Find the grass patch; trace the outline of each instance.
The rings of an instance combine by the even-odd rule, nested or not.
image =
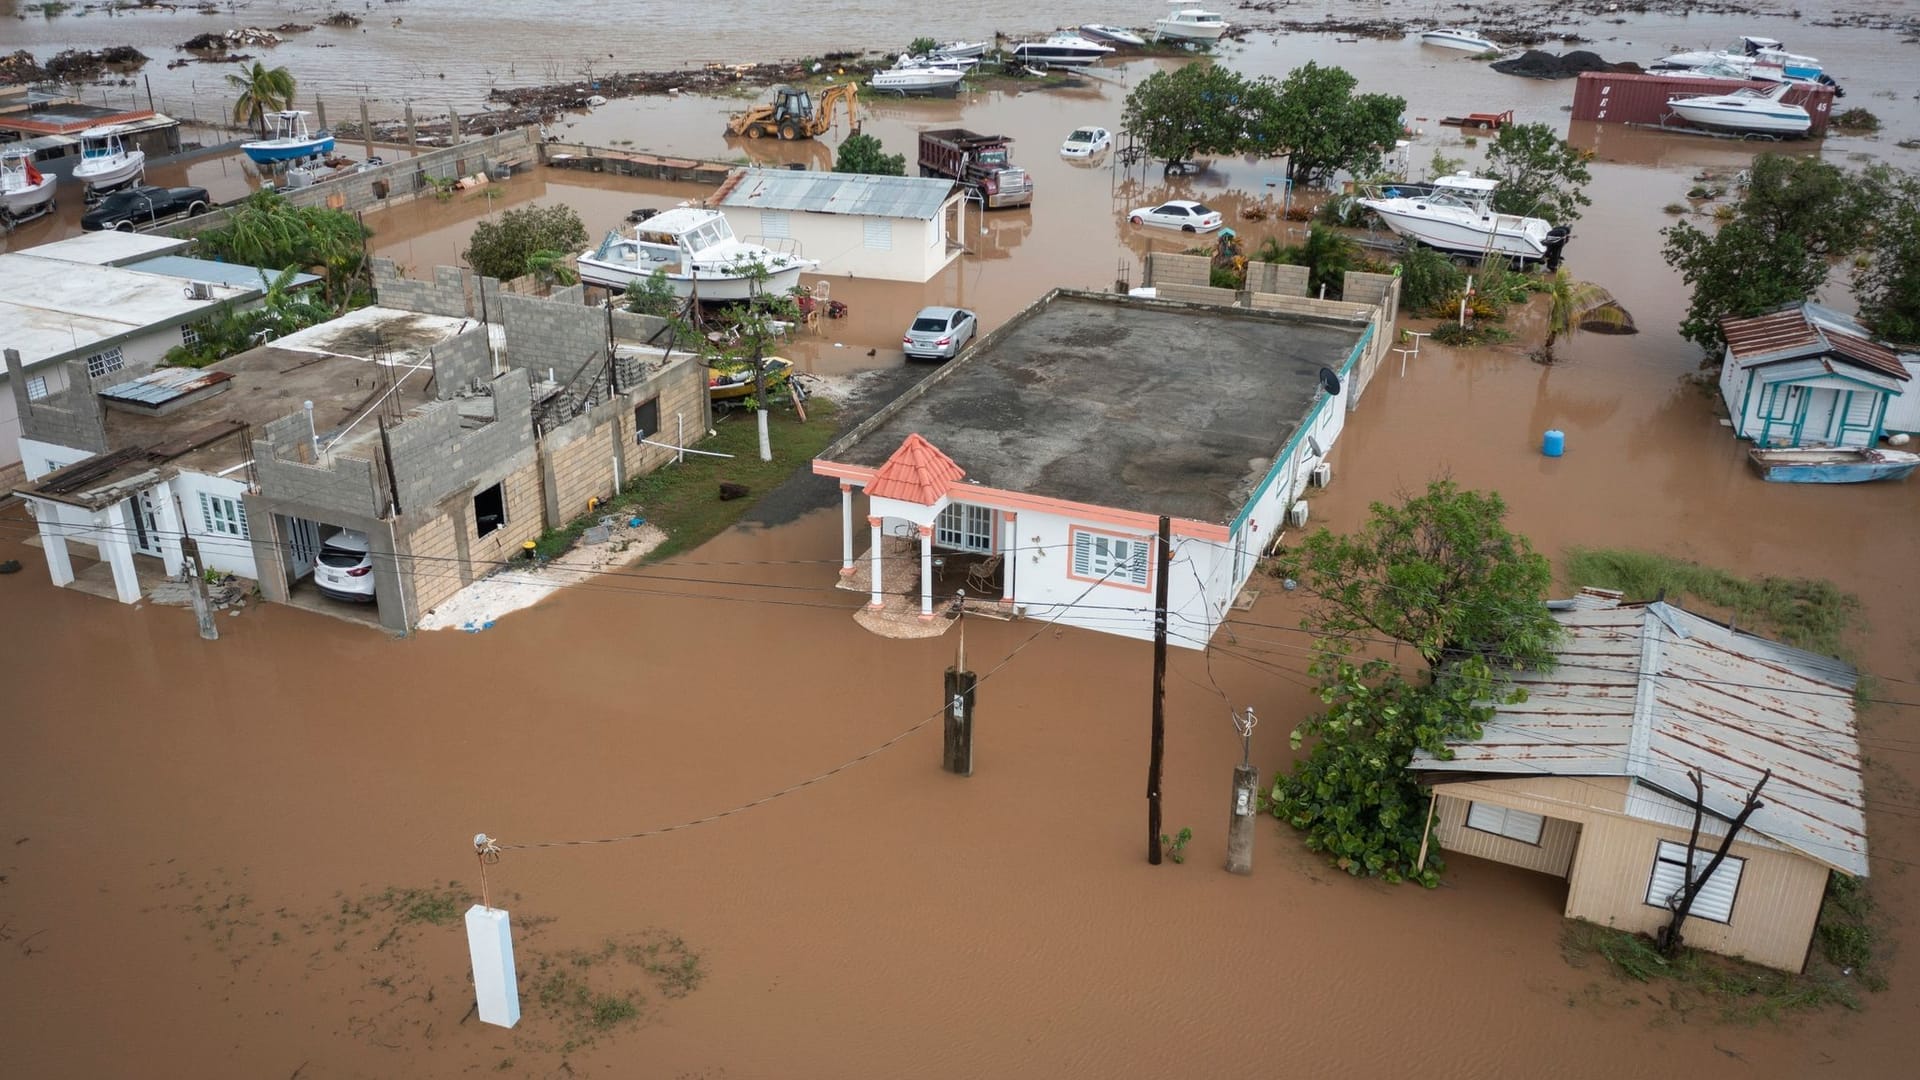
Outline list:
[[[1830,877],[1816,928],[1816,937],[1825,960],[1844,973],[1850,973],[1869,989],[1876,992],[1885,989],[1887,984],[1877,959],[1881,942],[1876,924],[1874,901],[1864,882],[1852,876],[1834,873]]]
[[[435,926],[450,926],[461,921],[463,914],[464,893],[455,886],[445,888],[432,887],[404,889],[392,886],[370,899],[370,903],[393,913],[398,923],[423,923]]]
[[[1661,956],[1650,938],[1579,920],[1570,920],[1562,933],[1562,951],[1569,964],[1582,969],[1594,956],[1604,960],[1616,977],[1634,982],[1665,984],[1667,1008],[1684,1015],[1706,1007],[1722,1021],[1745,1023],[1780,1019],[1788,1014],[1837,1006],[1855,1010],[1861,1007],[1857,990],[1862,983],[1816,961],[1809,963],[1807,972],[1797,975],[1686,948],[1672,958]]]
[[[1446,322],[1435,327],[1431,336],[1436,343],[1452,347],[1472,347],[1499,344],[1512,339],[1511,332],[1501,327],[1482,323],[1463,328],[1456,322]]]
[[[737,411],[716,423],[714,436],[694,444],[699,450],[736,455],[728,459],[689,454],[684,463],[667,465],[648,475],[637,478],[607,504],[557,529],[549,530],[536,540],[536,549],[543,558],[554,558],[571,548],[582,532],[605,515],[621,515],[636,512],[667,533],[668,539],[648,557],[651,562],[697,547],[737,522],[758,497],[771,491],[825,448],[838,432],[836,404],[819,397],[807,402],[809,422],[802,424],[790,409],[776,407],[768,416],[774,459],[766,463],[758,459],[757,421],[750,411]],[[721,481],[748,486],[753,497],[722,502],[716,495]]]
[[[699,956],[678,936],[654,929],[630,937],[608,938],[594,948],[539,955],[525,985],[528,998],[564,1032],[563,1052],[591,1045],[601,1036],[647,1017],[648,996],[641,983],[650,983],[652,992],[669,999],[684,997],[698,986],[704,974]]]
[[[1570,548],[1562,558],[1566,579],[1573,588],[1592,586],[1622,590],[1628,602],[1650,601],[1663,594],[1674,601],[1695,600],[1732,615],[1736,625],[1803,649],[1838,658],[1847,657],[1846,636],[1862,624],[1860,599],[1824,580],[1767,576],[1748,579],[1696,563],[1653,553],[1623,549]]]

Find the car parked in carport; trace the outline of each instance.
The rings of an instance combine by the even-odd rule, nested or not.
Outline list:
[[[110,193],[81,217],[82,229],[90,231],[128,231],[177,217],[195,217],[206,212],[213,204],[206,189],[198,187],[169,188],[144,185],[138,185]]]
[[[323,595],[335,599],[353,602],[371,602],[376,600],[375,581],[368,540],[363,533],[353,530],[340,530],[326,539],[319,552],[314,567],[314,584]]]
[[[974,313],[965,309],[931,306],[920,310],[902,338],[902,349],[906,356],[911,358],[952,359],[974,338],[977,328],[977,319]]]

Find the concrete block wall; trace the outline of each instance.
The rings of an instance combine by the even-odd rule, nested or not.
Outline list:
[[[1162,289],[1169,285],[1187,285],[1205,287],[1210,284],[1211,262],[1209,257],[1204,256],[1156,252],[1150,252],[1146,261],[1147,277],[1145,284]]]
[[[585,514],[589,497],[607,497],[619,486],[674,460],[674,450],[640,443],[635,430],[637,408],[657,398],[661,430],[647,435],[656,442],[674,444],[684,430],[689,445],[703,439],[711,423],[703,369],[692,356],[679,356],[657,370],[645,371],[619,396],[593,408],[545,434],[540,441],[549,525],[557,527]]]
[[[1246,286],[1252,292],[1278,294],[1303,297],[1308,294],[1309,268],[1295,265],[1252,261],[1247,265]]]
[[[402,275],[397,264],[391,259],[375,258],[369,262],[377,299],[382,306],[456,318],[480,318],[484,312],[490,322],[500,322],[500,313],[494,299],[502,289],[500,281],[459,268],[435,267],[432,280],[410,278]]]
[[[407,596],[410,616],[414,622],[465,586],[504,567],[522,552],[522,543],[538,537],[547,527],[540,461],[531,447],[503,463],[503,474],[449,494],[438,503],[419,512],[405,512],[396,524],[400,549],[407,557],[401,560],[401,580]],[[472,505],[473,495],[497,482],[502,484],[507,522],[485,537],[479,537]]]
[[[643,381],[623,385],[630,403],[621,416],[620,437],[627,448],[626,467],[628,477],[649,473],[675,458],[674,450],[639,444],[635,430],[635,407],[657,397],[661,431],[647,435],[659,443],[692,446],[704,439],[712,424],[711,407],[707,392],[706,369],[693,356],[679,355],[665,367],[647,373]],[[683,444],[676,443],[683,431],[687,441]]]
[[[13,393],[22,437],[95,453],[103,453],[109,450],[100,402],[94,392],[84,359],[71,359],[65,362],[66,387],[37,401],[30,399],[26,376],[19,352],[14,349],[5,349],[4,358],[9,384]]]
[[[458,508],[450,507],[405,536],[401,542],[406,555],[402,577],[409,596],[409,608],[416,620],[452,596],[473,579],[471,564],[465,554],[470,545],[463,543],[462,529],[471,527],[471,513],[459,514]]]
[[[587,307],[576,297],[571,304],[562,299],[544,299],[505,294],[499,297],[504,328],[504,361],[509,368],[531,371],[543,379],[550,370],[561,385],[567,385],[590,362],[604,362],[607,348],[607,318],[604,309]]]
[[[1257,310],[1279,311],[1290,314],[1353,322],[1363,322],[1370,318],[1374,309],[1372,305],[1358,304],[1342,300],[1322,300],[1310,297],[1267,293],[1253,293],[1250,306]]]
[[[1384,322],[1391,327],[1397,320],[1400,277],[1394,274],[1380,274],[1356,271],[1347,271],[1343,280],[1343,297],[1346,301],[1385,307]]]
[[[264,426],[265,437],[253,442],[254,465],[261,494],[277,504],[298,507],[287,512],[313,520],[328,521],[330,511],[374,519],[385,517],[389,503],[373,460],[336,453],[314,463],[305,413],[296,413]]]
[[[464,428],[456,401],[440,401],[421,408],[388,430],[392,465],[401,511],[410,514],[441,501],[454,491],[486,487],[500,480],[510,468],[508,463],[535,445],[531,416],[531,389],[523,373],[508,372],[489,382],[495,411],[495,420],[472,429]]]
[[[1200,285],[1172,284],[1161,283],[1156,286],[1159,299],[1182,302],[1226,306],[1232,306],[1238,303],[1240,294],[1233,290]]]
[[[437,399],[446,400],[491,382],[495,376],[494,362],[487,329],[483,327],[474,327],[433,347],[434,389]]]

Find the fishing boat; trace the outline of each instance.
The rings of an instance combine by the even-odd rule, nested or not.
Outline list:
[[[57,177],[40,173],[35,166],[30,152],[21,150],[0,151],[0,216],[11,222],[37,217],[53,209]]]
[[[900,94],[934,94],[952,90],[965,78],[965,68],[946,66],[935,66],[916,63],[875,72],[869,79],[869,85],[876,91]]]
[[[1499,254],[1521,262],[1541,262],[1549,269],[1557,269],[1572,232],[1565,226],[1555,226],[1543,219],[1496,212],[1490,204],[1498,182],[1463,172],[1440,177],[1424,185],[1397,184],[1381,188],[1356,201],[1370,209],[1397,235],[1442,251],[1473,256]]]
[[[1071,68],[1091,65],[1115,51],[1113,47],[1089,40],[1076,34],[1063,32],[1051,35],[1043,41],[1017,43],[1010,51],[1013,56],[1030,65],[1042,67]]]
[[[749,362],[717,364],[710,369],[708,391],[710,401],[718,403],[738,401],[752,396],[754,392],[753,368]],[[791,375],[793,364],[790,360],[778,356],[766,358],[764,362],[766,386],[771,391],[785,384]]]
[[[1749,463],[1761,478],[1770,482],[1793,483],[1847,483],[1903,479],[1920,467],[1920,454],[1903,451],[1872,448],[1801,448],[1767,449],[1756,448],[1749,451]]]
[[[1215,41],[1225,34],[1230,26],[1220,14],[1194,7],[1177,7],[1167,15],[1154,21],[1155,32],[1158,39],[1207,43]]]
[[[1783,98],[1793,85],[1782,81],[1766,89],[1742,88],[1728,93],[1669,97],[1668,104],[1672,114],[1698,127],[1731,133],[1789,137],[1805,136],[1811,128],[1811,116],[1804,107],[1784,103]]]
[[[1146,43],[1145,39],[1130,30],[1111,25],[1094,23],[1081,25],[1078,30],[1082,36],[1097,42],[1134,47],[1143,47]]]
[[[613,290],[623,290],[631,283],[661,272],[676,296],[716,302],[742,301],[754,295],[783,294],[798,284],[801,273],[818,265],[815,261],[737,239],[724,215],[715,209],[685,206],[664,211],[634,225],[629,235],[613,229],[598,248],[583,253],[577,261],[581,280]]]
[[[1475,31],[1462,28],[1435,28],[1422,33],[1421,38],[1423,44],[1475,53],[1493,52],[1500,50],[1498,45]]]
[[[311,131],[307,122],[308,112],[295,110],[285,110],[267,114],[271,135],[268,139],[243,142],[240,147],[253,162],[265,164],[294,160],[327,153],[334,149],[335,140],[328,130]]]
[[[81,159],[73,168],[72,177],[81,182],[89,195],[109,190],[137,180],[144,176],[145,152],[138,149],[127,150],[120,137],[121,128],[113,125],[89,128],[81,133],[82,143]]]

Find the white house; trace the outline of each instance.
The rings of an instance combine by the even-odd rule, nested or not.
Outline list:
[[[1726,350],[1719,385],[1736,434],[1763,446],[1872,446],[1904,420],[1910,430],[1920,410],[1920,395],[1909,393],[1913,372],[1890,348],[1873,340],[1864,329],[1836,313],[1808,302],[1759,316],[1721,321]]]
[[[1351,304],[1353,318],[1320,318],[1055,290],[837,441],[814,460],[814,472],[840,481],[843,524],[842,584],[869,593],[873,609],[902,602],[896,591],[918,592],[918,615],[929,620],[956,590],[1028,616],[1138,638],[1153,637],[1157,566],[1155,538],[1161,515],[1170,519],[1169,638],[1178,645],[1202,649],[1253,571],[1257,559],[1289,521],[1304,524],[1308,505],[1299,498],[1310,480],[1330,477],[1326,462],[1357,389],[1352,378],[1373,337],[1374,308]],[[856,526],[856,491],[866,498],[865,529]],[[871,546],[856,559],[855,538],[864,531]]]
[[[84,359],[83,372],[94,381],[140,374],[157,366],[170,348],[194,341],[195,325],[225,303],[243,307],[257,303],[266,292],[258,269],[178,257],[186,242],[170,238],[101,231],[18,252],[0,253],[0,347],[17,351],[21,358],[27,399],[37,401],[68,387],[68,359]],[[0,481],[21,477],[20,416],[13,394],[0,384]],[[311,275],[300,275],[302,285],[317,280]]]
[[[735,234],[818,261],[820,273],[923,283],[960,255],[965,229],[965,206],[962,191],[947,179],[746,168],[733,172],[708,203],[724,212]]]

